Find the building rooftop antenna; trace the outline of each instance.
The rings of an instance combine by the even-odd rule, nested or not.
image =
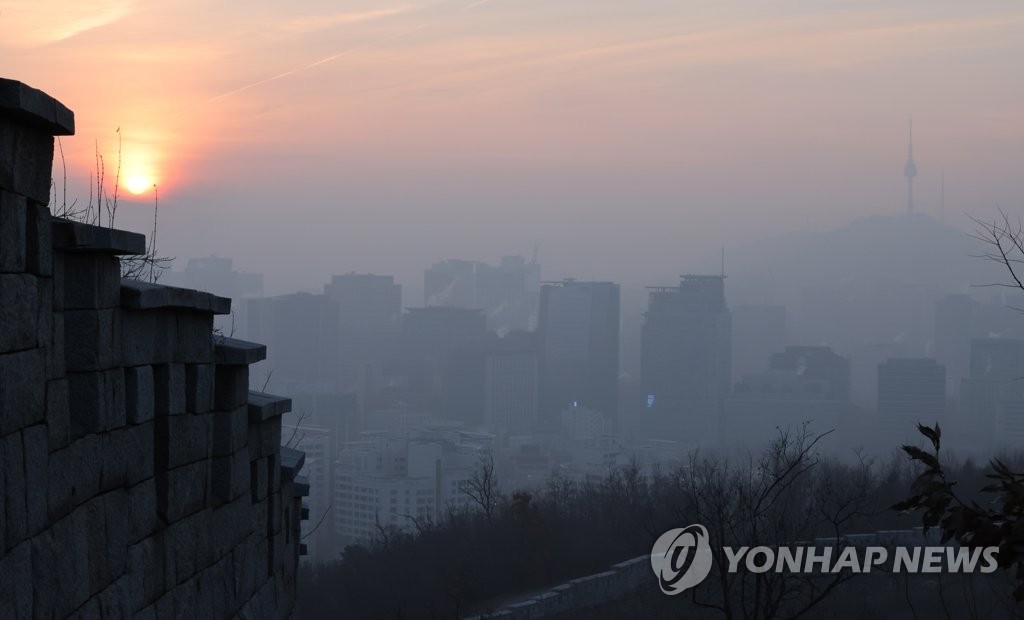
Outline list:
[[[907,180],[907,215],[912,214],[914,210],[913,181],[917,174],[917,168],[913,158],[912,117],[908,119],[908,156],[904,170],[904,175]]]
[[[942,222],[945,223],[946,217],[945,199],[944,188],[944,169],[940,173],[940,217]]]

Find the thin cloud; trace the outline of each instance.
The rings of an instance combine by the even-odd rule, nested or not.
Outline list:
[[[85,3],[54,0],[19,0],[17,1],[0,3],[0,45],[27,48],[50,44],[70,38],[87,31],[117,22],[131,14],[135,0],[103,0]]]
[[[345,25],[381,19],[409,12],[414,8],[408,5],[404,5],[391,8],[358,12],[343,12],[327,15],[308,15],[289,19],[280,26],[280,30],[287,34],[304,34],[329,29],[340,26]]]
[[[178,114],[183,114],[259,86],[303,72],[361,51],[379,46],[411,35],[436,23],[437,19],[420,23],[410,28],[361,45],[354,46],[309,63],[288,70],[244,85],[219,94],[193,106],[181,110]],[[413,7],[404,6],[390,9],[357,13],[337,14],[315,22],[307,22],[304,27],[319,26],[329,23],[337,24],[376,19],[412,10]],[[485,2],[479,1],[463,6],[463,9],[470,9]]]
[[[412,34],[426,27],[428,23],[421,23],[411,28],[364,45],[357,45],[320,59],[244,85],[225,92],[210,98],[194,106],[181,110],[179,115],[210,104],[220,100],[265,84],[329,63],[375,45],[380,45]]]
[[[465,62],[423,79],[409,80],[373,89],[384,91],[407,91],[442,85],[474,83],[497,77],[504,79],[511,73],[529,70],[527,81],[542,80],[547,70],[572,69],[570,80],[588,79],[591,70],[605,75],[617,71],[629,71],[638,66],[681,68],[770,61],[777,65],[808,70],[830,69],[857,64],[903,49],[920,51],[926,47],[943,49],[992,43],[1024,24],[1024,16],[1009,16],[898,22],[891,14],[870,14],[862,17],[862,24],[850,26],[838,24],[834,19],[817,16],[798,19],[775,20],[701,31],[591,45],[565,46],[565,36],[535,39],[530,53],[522,54],[519,44],[488,44],[494,55],[489,63]],[[447,56],[469,59],[480,49],[481,41],[475,40],[446,50]],[[594,37],[577,37],[576,43]]]

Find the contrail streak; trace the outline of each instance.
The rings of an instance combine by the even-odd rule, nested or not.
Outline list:
[[[251,83],[244,85],[218,95],[179,111],[176,115],[180,115],[242,92],[316,67],[336,60],[362,50],[408,36],[434,23],[433,21],[420,23],[412,28],[369,43],[358,45],[315,61]],[[471,9],[488,3],[493,0],[478,0],[464,6],[463,10]]]
[[[180,115],[247,90],[305,71],[366,49],[408,36],[428,26],[431,22],[424,22],[412,28],[366,44],[358,45],[315,61],[251,83],[247,84],[217,95],[197,104],[181,110],[176,115]]]

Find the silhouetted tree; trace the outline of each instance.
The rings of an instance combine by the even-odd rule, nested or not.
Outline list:
[[[925,530],[935,527],[940,527],[943,543],[952,539],[967,548],[999,547],[998,560],[1001,568],[1016,570],[1017,586],[1013,593],[1015,601],[1024,601],[1024,500],[1024,475],[1013,471],[999,459],[993,459],[986,477],[993,481],[979,490],[984,494],[994,495],[994,499],[983,506],[976,501],[963,499],[954,489],[956,482],[950,480],[940,460],[941,430],[937,423],[933,428],[918,424],[918,430],[932,445],[932,452],[908,445],[901,447],[911,460],[921,464],[924,469],[911,485],[909,497],[893,506],[898,511],[923,511],[922,520]]]
[[[1011,220],[1006,212],[1000,209],[999,215],[990,222],[971,217],[976,226],[976,231],[970,236],[988,246],[987,251],[975,256],[1001,265],[1010,276],[1010,282],[999,282],[981,285],[993,287],[1014,288],[1024,291],[1024,280],[1018,272],[1018,268],[1024,264],[1024,222],[1018,217],[1017,221]]]
[[[874,480],[867,462],[851,467],[824,460],[815,449],[826,434],[811,435],[805,426],[796,432],[783,431],[758,458],[739,464],[715,457],[691,457],[689,466],[678,473],[682,504],[676,508],[681,523],[693,521],[707,526],[715,559],[711,580],[713,588],[695,588],[689,591],[691,602],[700,607],[717,610],[726,618],[758,618],[797,617],[809,612],[855,575],[846,571],[833,574],[798,574],[770,571],[759,573],[741,570],[731,574],[723,548],[762,545],[772,548],[822,536],[840,537],[863,525],[860,518],[870,514]]]
[[[991,461],[986,475],[992,482],[980,489],[981,493],[996,496],[982,507],[976,500],[966,500],[953,490],[957,482],[949,478],[940,460],[941,430],[937,423],[933,428],[919,424],[917,429],[931,443],[932,451],[928,452],[915,446],[906,445],[902,448],[912,461],[920,464],[924,469],[911,485],[909,497],[892,507],[902,512],[923,511],[922,520],[925,531],[935,526],[941,529],[943,542],[953,539],[965,547],[983,547],[998,546],[1000,567],[1016,569],[1017,586],[1012,594],[1017,602],[1024,600],[1024,474],[1014,471],[997,458]],[[977,256],[1000,264],[1009,275],[1010,281],[986,285],[1024,290],[1024,281],[1018,271],[1024,263],[1024,222],[1018,217],[1015,222],[1001,208],[997,217],[991,222],[972,217],[977,227],[972,237],[988,246],[988,250]]]
[[[492,454],[480,457],[479,466],[470,479],[462,483],[460,490],[469,497],[485,516],[487,520],[491,520],[500,498],[500,493]]]

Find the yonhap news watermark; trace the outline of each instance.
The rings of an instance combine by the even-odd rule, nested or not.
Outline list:
[[[891,545],[887,546],[798,543],[774,547],[764,546],[723,546],[719,557],[724,559],[728,573],[736,573],[743,570],[753,573],[833,574],[842,572],[861,573],[881,572],[896,573],[992,573],[998,569],[998,547],[983,547]],[[679,594],[702,583],[711,572],[715,559],[706,528],[698,523],[667,531],[658,538],[651,551],[651,565],[663,593],[670,595]]]

